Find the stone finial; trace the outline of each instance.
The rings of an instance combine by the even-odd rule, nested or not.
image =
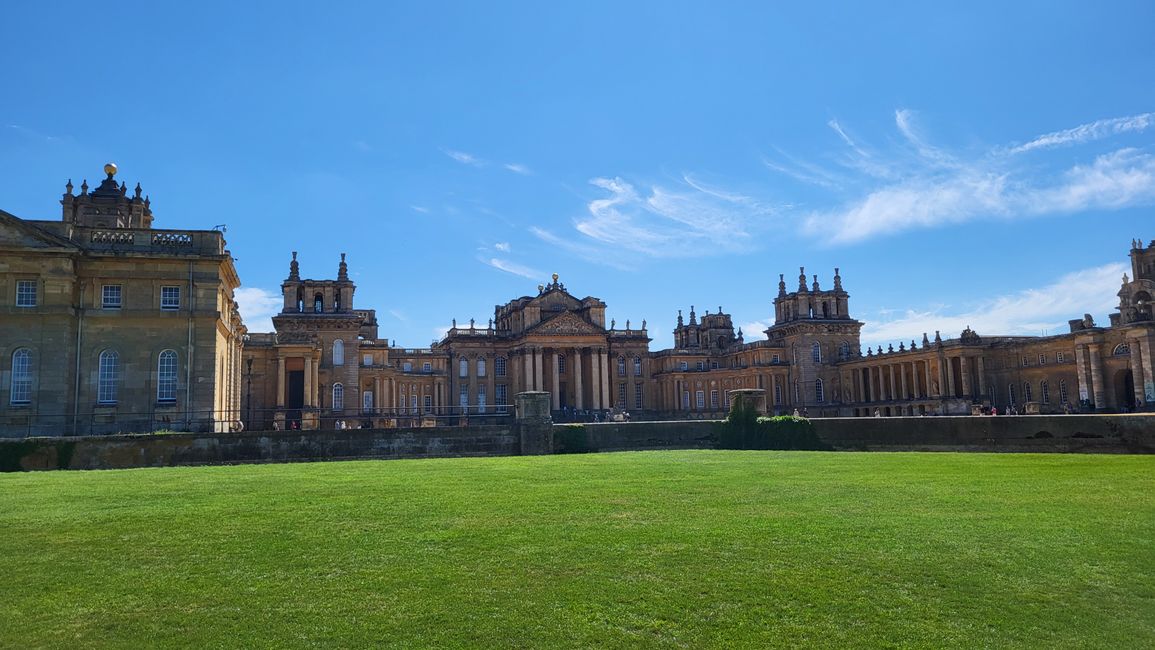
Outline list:
[[[144,202],[144,204],[147,208],[150,204],[150,200],[149,195],[145,195]]]
[[[721,306],[719,306],[717,312],[718,314],[722,314],[723,311]]]
[[[893,344],[889,344],[888,347],[888,353],[893,353],[894,351]]]
[[[820,291],[818,278],[817,274],[814,274],[813,277],[813,289],[811,289],[815,292],[819,292]]]
[[[122,182],[119,187],[119,190],[122,196],[126,195],[127,191],[126,183]]]
[[[695,309],[693,305],[691,305],[690,312],[690,324],[693,325],[697,324],[696,315]]]
[[[290,265],[290,269],[289,280],[300,280],[299,269],[299,264],[297,260],[297,251],[292,251],[292,257]]]
[[[786,297],[786,289],[784,279],[784,274],[780,274],[780,279],[778,285],[778,297]]]
[[[865,356],[872,357],[873,355],[873,349],[872,349],[868,347],[867,350],[867,355]]]
[[[73,185],[70,178],[69,178],[66,184],[66,194],[71,196],[73,192]]]
[[[544,292],[545,287],[543,284],[539,284],[538,287],[539,294]]]
[[[142,187],[138,181],[134,189],[134,199],[140,199],[142,194]]]
[[[877,349],[877,354],[881,355],[883,352],[881,345],[879,345]]]
[[[799,292],[807,292],[806,281],[806,276],[805,272],[804,267],[800,267],[799,284]]]
[[[1130,281],[1129,277],[1127,273],[1124,273],[1122,277],[1122,283],[1127,285]]]
[[[629,331],[630,329],[630,321],[631,320],[627,319],[626,324],[626,330]]]
[[[453,318],[451,320],[451,327],[455,329],[457,326],[456,320],[457,319]]]
[[[936,330],[936,335],[934,339],[935,344],[940,344],[942,343],[942,339],[939,330]]]
[[[912,339],[910,349],[913,350],[917,349],[917,347],[916,343],[914,339]]]
[[[837,291],[842,291],[842,286],[840,272],[839,267],[835,267],[834,280],[834,289]]]
[[[81,189],[81,195],[87,194],[88,192],[88,185],[86,180],[85,178],[82,182]]]
[[[611,318],[611,325],[610,329],[612,330],[616,328],[616,319]]]
[[[902,342],[900,342],[899,350],[900,352],[904,352],[905,350],[905,344]]]
[[[340,259],[338,275],[338,281],[349,281],[348,270],[346,260],[346,253],[340,253]]]
[[[472,318],[470,320],[470,329],[473,330],[475,329],[475,320],[476,319]]]
[[[647,329],[647,323],[645,319],[643,319],[641,327],[641,331],[642,329],[643,331]]]
[[[682,310],[680,309],[678,310],[677,321],[677,326],[682,328],[683,324],[683,319]]]
[[[922,344],[924,348],[928,346],[929,344],[929,340],[926,332],[925,334],[924,332],[922,340]]]

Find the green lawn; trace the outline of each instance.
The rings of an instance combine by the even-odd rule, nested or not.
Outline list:
[[[0,647],[308,646],[641,647],[892,646],[957,647],[1155,647],[1155,456],[676,451],[563,456],[328,463],[0,475]]]

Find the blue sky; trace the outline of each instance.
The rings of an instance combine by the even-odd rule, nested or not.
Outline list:
[[[968,324],[982,334],[1059,332],[1087,311],[1102,323],[1113,309],[1131,238],[1155,239],[1155,4],[1148,2],[899,3],[373,3],[327,6],[317,3],[56,4],[10,1],[0,31],[0,166],[0,208],[28,219],[57,219],[64,181],[97,180],[104,161],[115,161],[128,185],[141,181],[161,228],[207,228],[224,223],[244,286],[238,296],[251,329],[266,330],[294,249],[305,277],[335,278],[340,252],[347,252],[358,306],[377,309],[381,335],[405,346],[427,346],[452,320],[487,322],[495,305],[532,292],[555,271],[574,295],[601,297],[620,326],[647,319],[655,350],[669,346],[677,309],[727,310],[752,341],[771,322],[779,272],[795,288],[800,265],[827,287],[837,266],[868,345],[911,340],[936,329],[954,337]]]

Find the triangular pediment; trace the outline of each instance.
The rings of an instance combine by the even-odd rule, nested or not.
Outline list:
[[[570,294],[563,288],[553,288],[540,295],[532,299],[529,304],[539,307],[542,312],[575,310],[581,308],[581,302]]]
[[[529,333],[536,335],[590,335],[605,336],[605,330],[587,322],[575,313],[565,312],[561,314],[543,322],[531,329]]]
[[[63,248],[75,248],[71,242],[36,227],[15,216],[0,210],[0,247],[7,248],[56,249]]]

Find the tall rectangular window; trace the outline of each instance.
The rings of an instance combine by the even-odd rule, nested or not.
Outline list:
[[[485,359],[477,359],[477,377],[486,377],[486,363]]]
[[[416,415],[419,413],[418,406],[418,397],[415,393],[410,396],[410,411],[412,415]]]
[[[468,377],[469,367],[468,359],[462,358],[459,361],[459,377],[465,378]]]
[[[102,285],[102,309],[120,309],[122,305],[122,286],[118,284],[116,285]]]
[[[774,404],[778,405],[782,404],[782,388],[780,384],[775,380],[774,389]]]
[[[16,284],[16,307],[35,307],[37,303],[36,284],[36,280],[18,280]]]
[[[1024,382],[1024,391],[1023,393],[1025,402],[1029,402],[1033,401],[1032,386],[1030,382]]]
[[[1046,357],[1045,353],[1042,353],[1038,355],[1039,366],[1040,365],[1041,366],[1046,364]]]
[[[1060,396],[1060,402],[1065,405],[1068,401],[1067,385],[1065,380],[1060,380],[1059,386]]]
[[[1041,398],[1042,403],[1046,404],[1050,404],[1049,394],[1049,382],[1043,381],[1040,386]]]
[[[117,392],[119,373],[119,357],[117,352],[113,350],[104,350],[99,357],[97,402],[103,404],[115,404],[117,400]]]
[[[1016,399],[1015,388],[1014,384],[1008,384],[1008,404],[1012,405],[1016,404]]]
[[[640,357],[634,357],[634,376],[638,377],[642,376],[642,361]]]
[[[468,401],[469,395],[468,388],[469,388],[467,383],[461,383],[459,390],[459,405],[464,411],[468,406]]]
[[[495,388],[495,402],[498,412],[503,414],[507,412],[507,385],[503,384],[497,384]]]
[[[487,387],[481,384],[478,388],[477,403],[478,401],[478,413],[485,413],[487,404]]]
[[[1056,355],[1056,362],[1059,363],[1064,363],[1065,361],[1065,356],[1063,352],[1057,352]]]
[[[165,350],[158,356],[157,383],[157,402],[173,402],[176,398],[177,368],[177,353],[172,350]]]
[[[31,350],[22,347],[14,352],[12,358],[12,365],[10,395],[10,404],[29,404],[31,400],[32,374]]]
[[[719,407],[719,395],[718,390],[710,390],[710,406],[712,410],[717,410]]]
[[[699,410],[703,410],[705,406],[705,395],[703,390],[697,390],[695,394],[696,400],[696,408]]]
[[[559,374],[566,374],[566,357],[563,355],[557,355],[557,368]]]
[[[180,286],[161,286],[161,304],[160,306],[162,310],[180,310]]]
[[[495,375],[498,377],[506,377],[506,370],[507,362],[506,357],[500,356],[495,359],[494,367]]]
[[[428,414],[432,412],[432,395],[424,395],[424,412]]]
[[[690,393],[688,390],[684,390],[682,394],[682,406],[683,410],[689,410],[690,406]]]
[[[634,408],[639,409],[643,408],[643,383],[636,383],[635,386],[634,402],[635,402]]]
[[[618,400],[617,405],[620,407],[626,407],[626,384],[622,382],[618,384]]]
[[[617,360],[617,372],[618,376],[624,377],[626,374],[626,365],[624,356],[619,356]]]

